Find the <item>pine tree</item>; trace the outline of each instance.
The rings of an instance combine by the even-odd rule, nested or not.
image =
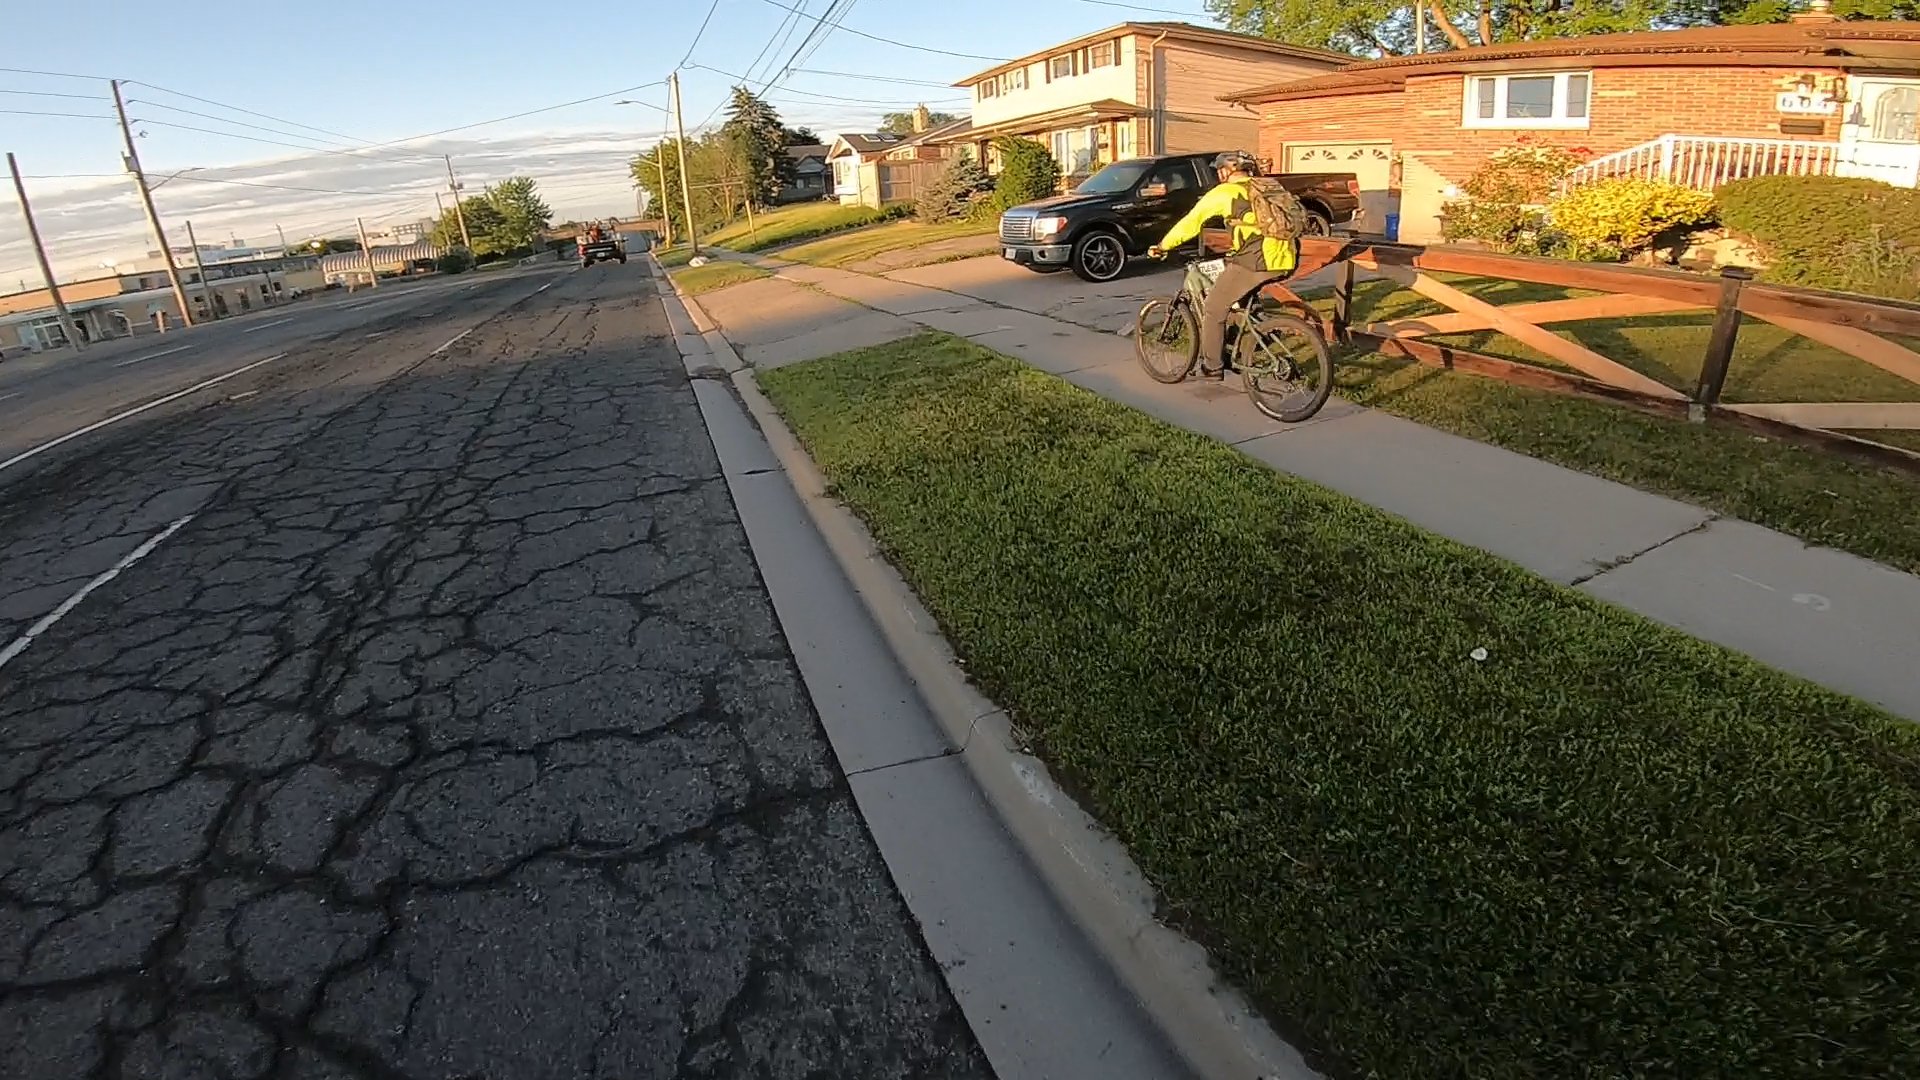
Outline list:
[[[733,91],[722,133],[735,149],[749,194],[757,206],[772,203],[782,187],[791,182],[794,164],[786,152],[786,130],[776,110],[744,86],[735,86]]]

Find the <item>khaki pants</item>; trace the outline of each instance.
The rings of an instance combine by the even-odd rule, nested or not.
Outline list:
[[[1224,365],[1224,335],[1231,308],[1256,290],[1269,283],[1287,278],[1292,271],[1271,271],[1253,268],[1229,261],[1206,295],[1200,314],[1200,362],[1204,370],[1217,370]]]

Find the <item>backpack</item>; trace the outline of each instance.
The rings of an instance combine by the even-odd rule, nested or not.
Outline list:
[[[1245,180],[1254,223],[1264,236],[1287,242],[1296,241],[1307,232],[1307,214],[1301,201],[1277,180],[1269,177],[1250,177]]]

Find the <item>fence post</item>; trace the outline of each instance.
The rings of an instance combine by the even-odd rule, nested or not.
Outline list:
[[[1690,410],[1695,419],[1704,419],[1704,409],[1719,402],[1736,343],[1741,320],[1738,302],[1745,283],[1753,277],[1752,272],[1742,267],[1726,267],[1721,270],[1722,285],[1714,321],[1694,399],[1695,409]]]
[[[1352,259],[1343,259],[1338,262],[1334,287],[1334,308],[1332,318],[1332,338],[1343,343],[1350,341],[1350,324],[1355,274]]]
[[[1671,134],[1662,135],[1660,143],[1660,179],[1670,181],[1672,177],[1675,136]]]

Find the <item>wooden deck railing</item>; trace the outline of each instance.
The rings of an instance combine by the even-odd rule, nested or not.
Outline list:
[[[1448,246],[1419,247],[1357,240],[1305,239],[1299,276],[1335,266],[1333,313],[1322,319],[1330,338],[1388,354],[1540,388],[1613,401],[1699,420],[1737,423],[1920,472],[1920,454],[1845,431],[1920,430],[1920,390],[1908,401],[1724,401],[1723,392],[1730,374],[1740,373],[1736,347],[1745,320],[1763,320],[1920,386],[1920,353],[1889,337],[1920,338],[1920,304],[1753,282],[1747,272],[1730,269],[1715,278],[1679,271],[1514,256]],[[1714,314],[1698,377],[1692,385],[1674,386],[1547,328],[1581,320],[1664,315],[1688,311]],[[1355,267],[1372,271],[1448,308],[1450,313],[1369,323],[1354,321]],[[1566,287],[1596,296],[1498,306],[1432,276],[1436,272]],[[1511,337],[1572,371],[1486,355],[1429,339],[1435,336],[1486,330]],[[1306,306],[1283,287],[1269,294],[1290,306]]]

